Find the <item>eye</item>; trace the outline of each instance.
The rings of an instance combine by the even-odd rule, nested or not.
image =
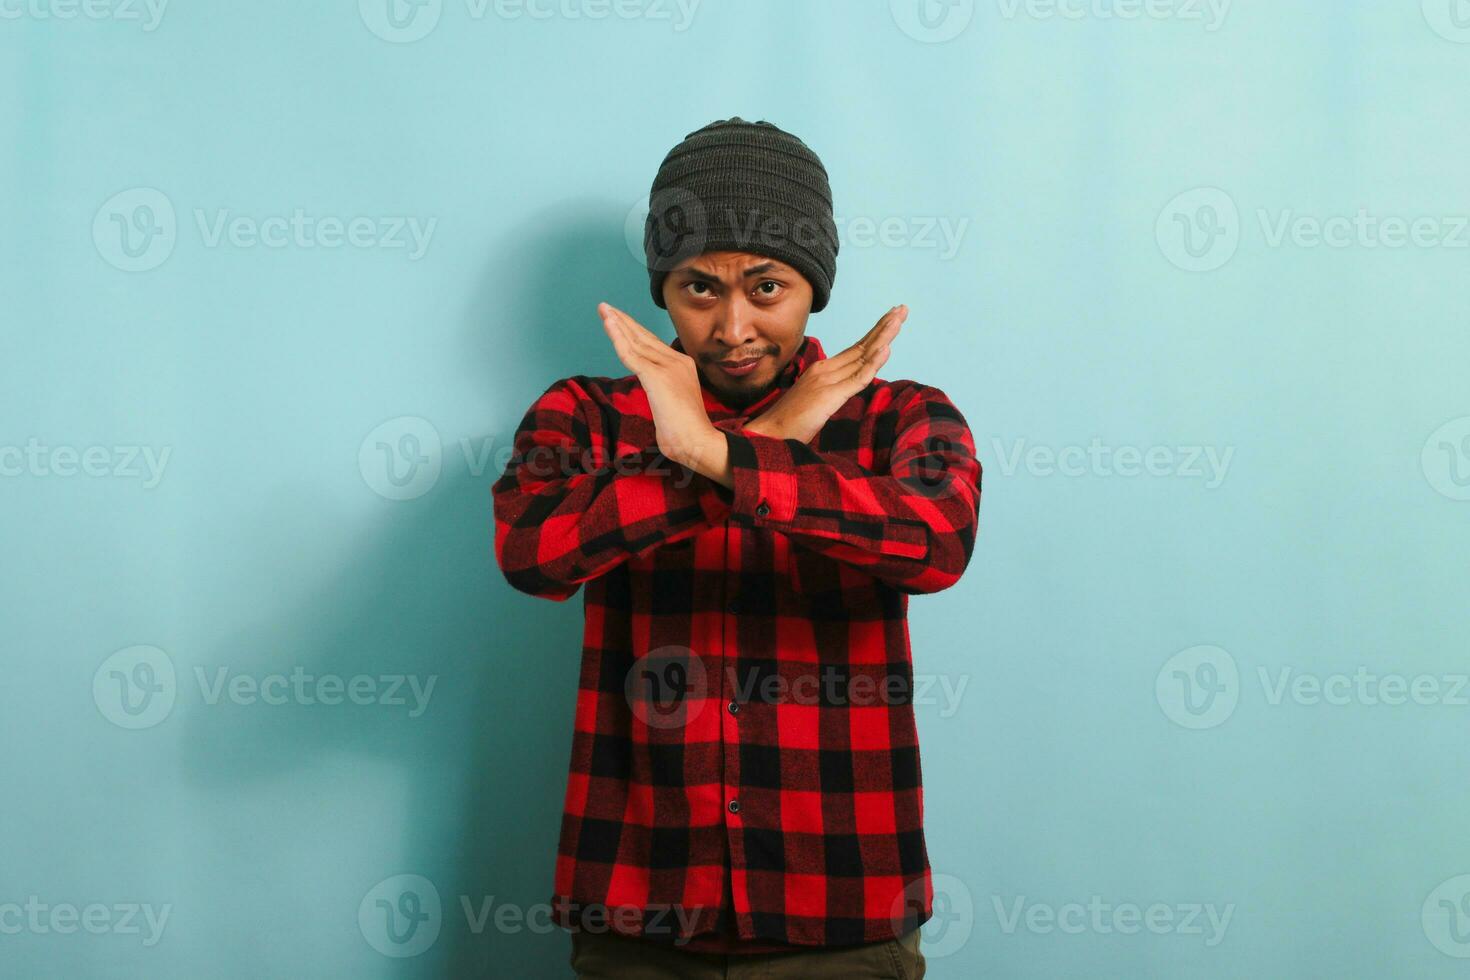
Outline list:
[[[707,288],[708,284],[701,281],[692,281],[686,284],[686,289],[691,289],[695,287]],[[706,295],[701,293],[695,293],[695,295]]]
[[[761,292],[763,296],[768,297],[776,296],[782,287],[780,283],[774,280],[764,280],[756,287],[758,291],[767,286],[774,286],[777,290]]]

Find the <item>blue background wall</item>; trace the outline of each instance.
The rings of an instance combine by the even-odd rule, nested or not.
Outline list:
[[[944,388],[971,421],[986,474],[977,553],[958,586],[912,603],[926,802],[939,914],[924,930],[931,977],[1463,977],[1470,951],[1465,556],[1470,547],[1469,229],[1470,3],[1036,0],[726,2],[434,0],[394,22],[383,2],[172,2],[157,15],[123,0],[15,0],[0,16],[0,343],[0,594],[5,682],[0,688],[0,974],[60,978],[565,976],[567,940],[531,911],[549,896],[576,685],[581,608],[513,593],[493,565],[489,492],[522,411],[552,379],[576,373],[623,374],[594,312],[606,298],[670,339],[673,327],[649,300],[637,240],[648,183],[667,148],[716,117],[765,118],[803,137],[829,167],[842,241],[832,305],[807,327],[836,353],[900,301],[912,310],[884,373]],[[441,911],[399,944],[377,902],[407,895]]]

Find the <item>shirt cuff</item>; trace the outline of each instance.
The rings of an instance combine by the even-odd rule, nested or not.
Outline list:
[[[787,440],[733,427],[720,426],[727,442],[728,456],[734,481],[730,504],[730,511],[757,525],[784,525],[791,521],[797,510],[796,463]]]

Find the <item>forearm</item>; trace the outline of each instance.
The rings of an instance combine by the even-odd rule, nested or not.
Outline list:
[[[654,447],[603,462],[593,458],[592,447],[606,444],[593,435],[580,410],[586,395],[570,381],[554,384],[526,413],[513,439],[514,453],[493,489],[496,558],[510,585],[529,594],[563,600],[575,593],[580,583],[605,573],[617,565],[650,549],[698,532],[726,515],[729,506],[713,492],[708,481],[683,468]]]
[[[655,454],[648,469],[623,471],[609,467],[526,489],[511,479],[495,484],[494,493],[496,557],[509,583],[522,592],[557,599],[569,598],[581,582],[603,575],[615,566],[650,549],[682,539],[708,526],[724,506],[670,462]]]
[[[729,505],[731,518],[785,533],[796,543],[857,567],[908,592],[935,592],[955,582],[968,563],[977,527],[980,471],[967,425],[946,399],[932,397],[911,407],[898,429],[900,436],[890,452],[890,472],[882,473],[861,466],[847,455],[817,450],[796,439],[783,438],[777,425],[719,424],[686,464],[718,487],[711,494]]]

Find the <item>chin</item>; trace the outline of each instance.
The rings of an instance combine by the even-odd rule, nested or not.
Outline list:
[[[755,379],[734,379],[722,377],[717,379],[710,379],[710,384],[717,394],[726,396],[727,400],[734,399],[750,399],[765,391],[769,387],[769,382]]]

